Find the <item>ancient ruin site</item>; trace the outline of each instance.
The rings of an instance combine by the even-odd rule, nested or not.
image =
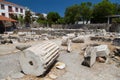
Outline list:
[[[120,80],[120,0],[0,0],[0,80]]]
[[[117,33],[108,32],[104,29],[91,30],[75,29],[42,29],[38,31],[33,30],[27,31],[21,31],[9,32],[5,34],[1,34],[0,37],[1,42],[0,47],[0,80],[92,80],[119,80],[120,78],[120,41],[119,34]]]

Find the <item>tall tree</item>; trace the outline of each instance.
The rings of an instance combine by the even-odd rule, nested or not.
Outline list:
[[[120,4],[116,3],[114,3],[115,9],[115,14],[120,15]]]
[[[71,6],[67,8],[66,8],[65,12],[65,16],[64,19],[65,17],[65,22],[68,24],[73,24],[77,21],[79,21],[80,17],[80,9],[79,5],[76,4]]]
[[[18,18],[19,24],[22,25],[24,24],[24,20],[23,16],[19,15]]]
[[[80,4],[80,11],[81,17],[83,21],[83,25],[84,23],[84,21],[86,21],[86,25],[92,16],[92,3],[90,2],[84,2]]]
[[[26,27],[31,27],[29,26],[32,21],[32,16],[31,18],[32,15],[30,11],[26,11],[25,14],[25,20],[24,18],[26,25]]]
[[[38,14],[39,17],[38,17],[37,21],[40,25],[47,26],[47,20],[44,16],[43,14]]]
[[[102,22],[106,22],[104,21],[106,16],[111,15],[113,15],[115,12],[115,5],[108,0],[103,0],[99,3],[94,5],[93,14],[93,16],[97,21]]]
[[[62,16],[59,20],[58,18],[58,24],[65,24],[65,20]]]
[[[57,24],[58,23],[58,19],[60,19],[60,15],[56,12],[49,12],[47,16],[48,23],[49,25],[53,24]]]

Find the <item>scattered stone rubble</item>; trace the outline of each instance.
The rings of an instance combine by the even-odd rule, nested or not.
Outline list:
[[[20,49],[19,56],[19,60],[17,63],[16,61],[17,65],[13,65],[14,68],[16,66],[15,70],[13,70],[10,65],[10,67],[13,72],[14,73],[8,74],[7,74],[8,78],[20,78],[24,76],[25,75],[20,72],[22,71],[26,74],[37,76],[43,75],[51,66],[57,59],[59,55],[59,46],[49,40],[51,39],[55,39],[55,38],[63,36],[61,45],[67,47],[67,51],[70,52],[72,51],[72,43],[74,43],[79,44],[77,43],[84,44],[90,37],[90,40],[97,41],[111,42],[116,46],[120,46],[120,38],[111,33],[111,34],[106,32],[103,28],[103,30],[98,29],[100,30],[93,31],[89,30],[87,31],[77,32],[66,34],[63,32],[55,32],[59,35],[55,36],[53,36],[49,34],[45,33],[46,34],[38,34],[35,32],[19,32],[16,34],[15,34],[12,32],[8,32],[7,34],[1,35],[0,36],[0,44],[9,44],[24,43],[28,42],[33,41],[45,40],[45,42],[40,42],[42,43],[34,46],[28,45],[17,45],[16,47],[19,51]],[[94,44],[92,45],[88,45],[85,50],[84,53],[84,59],[82,63],[82,65],[89,66],[87,67],[91,67],[95,64],[96,60],[98,62],[104,63],[108,60],[108,56],[110,56],[110,51],[108,47],[108,45],[102,45],[104,44],[98,45]],[[111,56],[113,60],[115,60],[120,66],[120,49],[118,48],[117,47],[112,56]],[[56,68],[60,70],[65,69],[66,65],[65,63],[61,62],[57,62],[55,65]],[[50,80],[53,79],[57,79],[55,78],[59,77],[54,74],[49,74]],[[0,73],[2,71],[1,69]],[[10,72],[9,69],[8,72]],[[50,30],[53,31],[55,30]],[[71,29],[70,31],[72,31]],[[0,63],[1,65],[1,61]],[[49,80],[49,78],[47,79]],[[60,34],[61,33],[63,34]]]
[[[113,44],[117,46],[120,46],[120,38],[116,38],[113,40]]]
[[[45,40],[54,39],[55,37],[56,36],[52,36],[47,34],[41,34],[39,35],[34,32],[19,32],[16,34],[9,34],[11,33],[7,34],[1,35],[0,42],[0,44],[7,44],[5,43],[10,44],[23,43],[33,41]]]
[[[73,44],[74,43],[84,43],[85,41],[84,36],[79,36],[72,39]]]

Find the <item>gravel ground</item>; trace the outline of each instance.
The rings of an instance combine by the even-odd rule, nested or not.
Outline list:
[[[90,67],[86,67],[82,65],[81,64],[83,60],[83,55],[81,49],[85,47],[88,44],[92,42],[87,42],[85,43],[76,43],[78,44],[73,43],[72,45],[72,49],[73,49],[71,53],[68,53],[64,50],[67,48],[63,47],[61,47],[62,49],[60,52],[60,57],[59,55],[58,61],[65,63],[66,65],[65,69],[62,70],[56,69],[55,64],[52,68],[44,77],[37,77],[29,75],[25,75],[23,78],[17,79],[13,79],[16,80],[46,80],[44,79],[49,78],[49,74],[54,74],[58,77],[57,78],[52,80],[120,80],[120,68],[116,67],[116,63],[115,62],[111,60],[111,62],[109,63],[100,63],[96,62],[93,66],[94,67],[88,68]],[[19,54],[17,53],[18,54],[13,54],[2,56],[0,56],[0,79],[4,77],[7,77],[10,73],[5,72],[8,71],[8,72],[12,71],[14,69],[16,69],[16,71],[22,70],[18,67],[15,67],[19,65],[18,58]],[[16,50],[14,47],[19,44],[15,44],[16,45],[10,45],[6,45],[7,47],[2,48],[0,44],[0,50],[1,50],[5,49],[4,50],[9,46],[10,48],[10,46],[14,46],[13,48],[11,47],[11,48],[8,52],[8,49],[7,52],[1,51],[0,54],[1,54],[13,51],[13,49]],[[53,41],[59,45],[61,44],[61,39],[54,39],[56,40],[51,40]],[[25,44],[29,44],[34,45],[39,43],[40,41],[36,42],[30,42]],[[99,42],[95,42],[93,43],[97,43]],[[104,42],[103,44],[105,44]],[[6,76],[5,75],[6,73]]]

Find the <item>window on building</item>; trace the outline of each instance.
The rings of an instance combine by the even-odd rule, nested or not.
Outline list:
[[[12,6],[8,6],[8,11],[10,12],[14,11],[12,9]]]
[[[5,13],[2,13],[2,16],[5,16]]]
[[[20,9],[20,12],[23,13],[23,9]]]
[[[12,18],[13,18],[14,15],[10,13],[9,12],[9,17]]]
[[[5,8],[4,4],[1,4],[1,9],[5,9]]]
[[[16,12],[18,12],[18,8],[16,8]]]

